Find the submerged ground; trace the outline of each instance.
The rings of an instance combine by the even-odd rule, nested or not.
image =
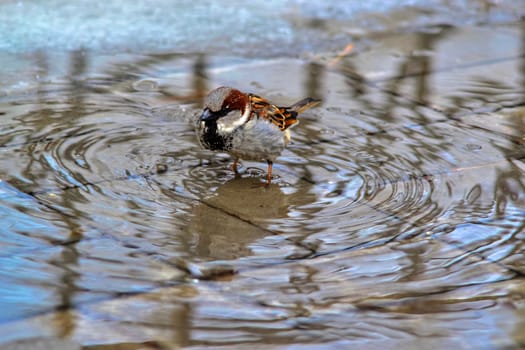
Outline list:
[[[369,6],[310,2],[253,2],[249,8],[220,2],[158,1],[153,8],[149,3],[19,2],[2,2],[0,16],[2,77],[0,94],[0,348],[111,349],[325,349],[442,348],[511,349],[525,347],[525,24],[523,3],[499,1],[370,2]],[[265,163],[242,162],[240,177],[230,172],[228,155],[205,152],[196,142],[192,125],[206,92],[221,84],[260,94],[279,104],[288,104],[308,95],[323,99],[323,106],[305,113],[292,133],[293,142],[274,166],[274,184],[263,188]]]

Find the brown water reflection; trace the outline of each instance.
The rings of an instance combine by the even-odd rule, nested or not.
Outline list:
[[[421,32],[383,35],[368,47],[341,57],[314,57],[308,62],[297,59],[254,60],[173,54],[105,57],[79,51],[64,59],[68,73],[58,74],[63,62],[38,52],[34,57],[38,77],[21,76],[28,88],[0,87],[7,92],[0,100],[0,191],[2,220],[0,286],[0,343],[36,336],[70,339],[88,348],[186,347],[191,348],[266,345],[277,348],[300,342],[313,348],[420,346],[422,341],[435,347],[518,347],[523,345],[523,238],[525,209],[525,150],[523,146],[525,55],[522,38],[525,27],[521,24],[490,28],[433,27]],[[294,132],[293,142],[276,164],[274,185],[261,188],[265,164],[243,162],[239,177],[228,170],[229,157],[201,151],[196,142],[192,123],[209,88],[229,84],[285,104],[307,95],[324,98],[323,107],[306,114]],[[482,42],[497,46],[498,50],[475,49]]]

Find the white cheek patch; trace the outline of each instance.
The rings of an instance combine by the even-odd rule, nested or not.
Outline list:
[[[230,133],[247,122],[248,118],[249,118],[250,112],[249,108],[246,108],[244,113],[239,117],[239,111],[235,110],[229,113],[225,116],[217,120],[217,129],[219,133]]]

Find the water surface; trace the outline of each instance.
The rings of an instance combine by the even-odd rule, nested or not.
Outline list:
[[[0,343],[38,337],[52,345],[60,341],[89,348],[245,348],[264,344],[265,348],[428,348],[510,348],[524,346],[523,299],[523,232],[525,212],[523,126],[524,80],[523,23],[496,16],[489,23],[462,28],[430,25],[410,32],[370,34],[368,44],[345,56],[316,43],[317,55],[228,55],[180,52],[105,53],[92,50],[15,52],[1,56],[9,68],[0,89],[0,219],[2,223],[0,263]],[[274,102],[287,105],[307,95],[324,99],[322,107],[306,112],[293,132],[293,142],[275,164],[273,185],[264,188],[266,164],[242,161],[238,177],[229,170],[230,157],[200,150],[192,128],[206,92],[219,85],[230,85],[268,97]],[[494,49],[479,49],[483,42]],[[1,6],[27,6],[10,2]]]

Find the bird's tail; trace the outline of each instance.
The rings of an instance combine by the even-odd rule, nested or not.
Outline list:
[[[287,108],[290,111],[297,112],[295,113],[299,114],[309,109],[315,107],[321,103],[321,100],[308,97],[297,102]]]
[[[280,113],[284,118],[277,123],[283,131],[284,130],[293,125],[297,123],[297,116],[308,109],[312,108],[316,106],[321,103],[321,100],[316,99],[312,98],[306,98],[299,101],[288,107],[277,107],[280,109],[281,113]]]

